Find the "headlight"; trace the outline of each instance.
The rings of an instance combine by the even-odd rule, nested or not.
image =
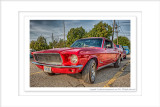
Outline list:
[[[79,58],[75,55],[72,55],[70,58],[72,64],[73,62],[73,64],[77,63],[78,59]]]

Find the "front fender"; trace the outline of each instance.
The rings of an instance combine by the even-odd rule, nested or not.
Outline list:
[[[96,55],[83,55],[85,56],[81,56],[80,59],[79,64],[83,65],[83,66],[82,70],[88,62],[89,60],[93,59],[97,60],[96,62],[97,64],[97,68],[98,66],[98,59]]]
[[[94,59],[96,61],[97,67],[98,69],[98,57],[95,55],[91,55],[88,57],[88,61],[87,62],[92,59]]]
[[[88,57],[88,61],[93,58],[96,58],[98,62],[98,59],[96,55],[92,55]]]

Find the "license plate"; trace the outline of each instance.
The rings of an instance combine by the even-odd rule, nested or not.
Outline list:
[[[52,73],[51,68],[51,67],[44,66],[44,72]]]

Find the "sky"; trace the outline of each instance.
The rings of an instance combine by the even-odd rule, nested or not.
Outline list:
[[[64,37],[64,24],[65,26],[65,39],[67,39],[67,37],[68,31],[72,28],[82,27],[81,26],[85,29],[85,31],[89,32],[94,26],[96,24],[100,22],[101,21],[106,23],[112,26],[113,26],[113,20],[30,20],[30,41],[35,40],[37,40],[38,37],[42,35],[43,36],[46,38],[47,42],[48,43],[52,41],[52,32],[55,40],[63,39]],[[118,29],[118,36],[124,36],[130,39],[130,20],[115,20],[116,24],[119,26]],[[118,37],[117,36],[117,34],[115,32],[114,38]]]

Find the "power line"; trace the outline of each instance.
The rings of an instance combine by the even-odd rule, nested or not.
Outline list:
[[[125,37],[126,35],[123,31],[120,25],[120,28],[122,32],[124,35]]]
[[[130,26],[130,24],[128,25],[120,25],[123,26]]]
[[[130,21],[125,22],[121,20],[120,23],[130,23]]]

